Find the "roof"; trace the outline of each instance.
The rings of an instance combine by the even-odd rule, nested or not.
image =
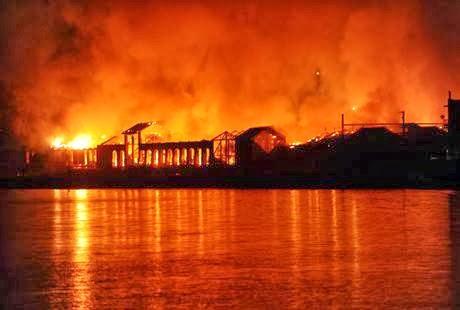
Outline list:
[[[213,138],[212,140],[218,140],[227,139],[231,140],[236,138],[236,135],[233,133],[226,131],[224,131],[224,132]]]
[[[355,136],[357,134],[395,134],[386,127],[382,126],[378,126],[376,127],[362,127],[358,129],[354,132]]]
[[[372,135],[377,136],[381,135],[382,136],[400,136],[395,133],[389,130],[388,128],[384,127],[362,127],[352,134],[352,136],[368,136]]]
[[[387,146],[391,144],[396,145],[402,143],[403,137],[391,131],[385,127],[368,127],[366,128],[361,128],[354,133],[349,136],[347,143],[355,143],[374,144],[378,145],[382,144]]]
[[[122,134],[134,134],[145,129],[153,124],[153,122],[141,122],[143,123],[138,123],[133,126],[122,132]]]
[[[448,133],[444,130],[436,126],[425,126],[423,127],[416,124],[410,124],[407,126],[410,134],[420,135],[425,136],[436,136],[445,135]]]
[[[256,127],[250,128],[238,135],[237,138],[239,140],[249,140],[253,138],[263,131],[267,131],[272,134],[277,136],[285,140],[285,136],[279,132],[274,129],[273,127],[269,126],[264,126],[262,127]]]
[[[123,138],[122,140],[121,136],[112,136],[112,137],[105,141],[99,144],[102,145],[112,145],[123,144]]]

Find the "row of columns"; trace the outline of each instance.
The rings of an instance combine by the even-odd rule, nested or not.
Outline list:
[[[211,149],[207,147],[196,147],[194,148],[165,148],[140,150],[139,157],[139,165],[150,167],[166,167],[189,166],[201,167],[209,165],[211,158]],[[112,168],[119,168],[124,167],[127,165],[126,161],[125,150],[114,150],[112,153]]]
[[[81,166],[79,167],[95,166],[95,165],[97,161],[97,154],[96,149],[92,149],[74,150],[70,149],[72,150],[66,150],[67,158],[67,165],[74,167]]]
[[[209,165],[211,152],[210,148],[198,148],[169,148],[153,149],[141,150],[142,165],[149,167],[186,166],[194,166],[198,167],[205,166]]]
[[[91,165],[95,165],[97,161],[97,154],[96,149],[87,149],[85,150],[84,151],[84,165],[86,166]]]
[[[126,162],[125,151],[123,150],[113,150],[112,153],[112,167],[115,168],[121,168],[126,166]]]

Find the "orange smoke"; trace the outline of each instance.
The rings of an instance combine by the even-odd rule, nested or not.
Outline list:
[[[289,141],[305,141],[308,137],[340,129],[340,113],[345,113],[348,121],[398,121],[400,111],[405,109],[408,121],[438,122],[448,88],[455,91],[460,79],[450,68],[459,56],[446,55],[446,41],[454,39],[435,35],[444,28],[443,19],[427,16],[434,8],[422,2],[409,0],[401,3],[394,1],[362,1],[358,4],[339,1],[326,1],[322,4],[278,1],[229,4],[216,1],[185,2],[131,1],[61,1],[57,2],[37,1],[4,5],[2,35],[8,43],[8,51],[0,54],[5,83],[13,94],[16,111],[13,124],[15,131],[31,145],[47,141],[47,137],[63,134],[72,138],[81,131],[95,136],[116,134],[137,122],[149,120],[159,121],[175,140],[211,138],[224,130],[241,130],[251,126],[273,125],[284,131]],[[438,16],[453,10],[458,13],[460,8],[443,8],[435,5]]]

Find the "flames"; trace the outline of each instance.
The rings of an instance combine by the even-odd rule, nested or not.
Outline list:
[[[323,131],[332,132],[340,127],[340,113],[346,113],[347,121],[378,122],[399,120],[399,111],[405,110],[410,121],[435,122],[443,111],[442,103],[449,88],[459,94],[460,78],[457,71],[460,60],[458,45],[460,7],[452,2],[407,0],[403,1],[221,1],[160,1],[4,1],[0,15],[0,35],[8,45],[7,53],[0,51],[0,68],[3,74],[0,83],[0,105],[11,100],[12,111],[7,113],[8,126],[31,147],[82,148],[95,146],[97,137],[102,133],[115,134],[132,124],[145,118],[159,120],[171,132],[168,138],[176,141],[209,138],[228,129],[242,130],[249,127],[271,125],[282,131],[289,141],[302,141]],[[48,141],[56,133],[61,134]]]
[[[51,139],[51,148],[56,149],[66,149],[81,150],[86,149],[93,148],[96,146],[96,142],[90,134],[81,134],[74,137],[74,138],[70,140],[66,140],[64,137],[60,136]]]

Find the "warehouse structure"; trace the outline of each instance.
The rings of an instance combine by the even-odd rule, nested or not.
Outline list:
[[[229,167],[244,166],[268,158],[276,147],[287,147],[285,136],[273,128],[268,126],[252,128],[242,132],[224,132],[210,140],[186,141],[163,141],[158,135],[146,132],[148,128],[154,124],[153,122],[143,122],[135,125],[122,132],[120,136],[115,136],[97,146],[93,149],[74,150],[70,149],[53,149],[52,162],[53,167],[66,167],[70,169],[125,169],[134,168],[157,169],[172,169],[218,167]]]

